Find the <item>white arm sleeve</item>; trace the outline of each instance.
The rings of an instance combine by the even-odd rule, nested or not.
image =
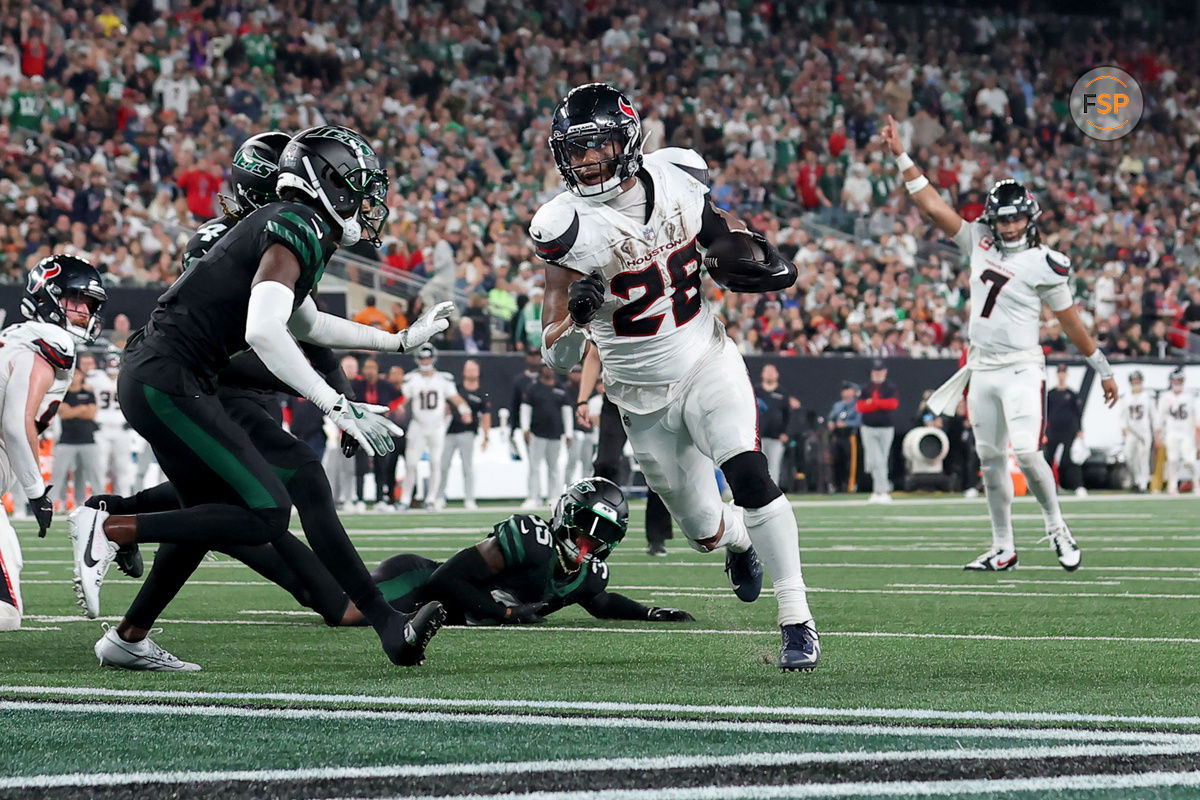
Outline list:
[[[1074,304],[1074,300],[1071,290],[1067,284],[1064,282],[1055,284],[1036,287],[1038,293],[1043,302],[1053,311],[1057,312],[1062,311]]]
[[[544,362],[552,368],[559,372],[566,372],[573,366],[581,361],[586,348],[587,342],[583,329],[573,325],[556,339],[554,344],[543,349],[542,353]]]
[[[273,281],[262,281],[252,288],[248,305],[245,340],[261,359],[263,363],[274,375],[320,408],[324,413],[328,413],[340,396],[312,367],[290,334],[288,324],[295,292],[283,284]]]
[[[959,229],[952,237],[966,256],[971,251],[971,223],[964,219]]]
[[[394,334],[319,311],[311,296],[305,298],[287,322],[287,327],[296,337],[305,341],[330,347],[384,351],[398,351],[400,346]]]
[[[530,404],[526,403],[522,403],[519,408],[520,428],[523,431],[529,431],[532,417],[532,408]]]
[[[28,498],[39,498],[46,492],[37,455],[30,447],[27,439],[26,410],[28,405],[34,359],[38,357],[32,352],[22,352],[12,359],[12,369],[6,392],[2,424],[4,440],[15,479]]]

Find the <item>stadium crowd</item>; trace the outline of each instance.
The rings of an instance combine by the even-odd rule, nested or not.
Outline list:
[[[885,114],[897,117],[909,151],[966,219],[977,217],[991,182],[1010,175],[1029,184],[1041,200],[1043,241],[1073,256],[1075,296],[1111,356],[1164,355],[1172,324],[1200,326],[1200,109],[1189,30],[1142,11],[1111,19],[940,7],[825,2],[655,3],[468,0],[462,3],[136,0],[125,2],[0,2],[0,153],[0,281],[20,282],[34,261],[64,248],[89,256],[115,285],[167,285],[178,276],[179,250],[187,229],[221,212],[218,196],[233,149],[250,134],[267,129],[294,131],[325,121],[365,130],[392,174],[391,212],[382,249],[354,248],[397,279],[404,271],[427,281],[415,303],[458,297],[472,330],[450,329],[460,340],[526,349],[540,345],[540,275],[524,232],[534,209],[560,189],[546,143],[550,110],[573,84],[590,79],[611,81],[640,105],[649,150],[665,146],[694,147],[709,161],[714,199],[773,235],[801,269],[796,287],[776,295],[742,296],[706,288],[743,352],[939,356],[960,352],[968,288],[953,247],[920,220],[874,137]],[[1070,86],[1089,66],[1116,62],[1140,80],[1148,102],[1139,129],[1116,145],[1085,141],[1066,113]],[[1043,344],[1052,351],[1067,348],[1063,334],[1047,321]],[[389,307],[391,320],[415,317],[416,308]]]

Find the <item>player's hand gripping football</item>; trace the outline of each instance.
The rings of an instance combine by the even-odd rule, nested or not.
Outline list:
[[[1103,379],[1101,383],[1103,389],[1106,405],[1110,408],[1114,407],[1117,402],[1119,394],[1118,386],[1114,378]]]
[[[384,455],[393,451],[395,446],[392,436],[403,436],[403,430],[382,415],[388,408],[384,406],[351,401],[341,394],[327,415],[337,427],[354,438],[369,455]]]
[[[598,272],[594,272],[589,275],[576,280],[570,284],[568,292],[568,310],[572,320],[576,325],[584,326],[589,324],[603,304],[605,287],[604,280]]]
[[[900,135],[897,124],[893,117],[889,114],[887,118],[887,123],[880,129],[880,137],[884,144],[888,146],[893,156],[899,156],[904,152],[904,148]]]
[[[448,301],[439,303],[422,315],[406,329],[396,334],[399,352],[410,352],[443,331],[447,330],[450,324],[449,319],[455,307],[453,302]]]

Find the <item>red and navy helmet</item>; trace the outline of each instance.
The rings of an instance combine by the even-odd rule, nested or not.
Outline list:
[[[60,254],[47,257],[38,262],[30,272],[21,303],[23,317],[62,327],[81,344],[89,344],[95,341],[102,328],[100,312],[107,300],[107,294],[102,284],[100,274],[88,261],[72,255]],[[64,299],[82,299],[91,313],[86,328],[71,323],[63,306]]]
[[[1040,236],[1035,222],[1041,214],[1041,208],[1033,194],[1022,184],[1012,179],[1006,179],[996,183],[987,194],[984,211],[980,219],[990,228],[995,242],[1002,253],[1016,252],[1040,244]],[[1018,243],[1005,241],[1000,235],[998,225],[1000,221],[1017,216],[1027,216],[1027,225],[1023,234],[1023,241]]]
[[[578,196],[601,201],[614,197],[622,191],[621,184],[641,170],[643,136],[640,116],[629,99],[614,87],[604,83],[590,83],[573,88],[554,109],[549,145],[558,168],[568,189]],[[586,152],[606,148],[607,158],[586,165],[576,163]],[[582,173],[597,167],[600,171],[600,181],[588,180]]]

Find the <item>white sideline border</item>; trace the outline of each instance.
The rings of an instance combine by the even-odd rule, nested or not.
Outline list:
[[[34,789],[141,784],[193,784],[223,782],[264,782],[398,778],[479,775],[525,775],[542,773],[659,771],[706,767],[742,766],[761,767],[827,763],[898,762],[917,760],[957,761],[962,760],[1046,759],[1185,754],[1197,752],[1197,736],[1177,743],[1121,745],[1078,745],[973,749],[965,748],[869,751],[746,753],[726,755],[682,755],[604,759],[568,759],[533,761],[284,769],[93,773],[0,777],[0,789]],[[508,796],[528,796],[520,793]]]
[[[952,711],[923,708],[837,708],[802,706],[706,705],[669,703],[639,703],[595,701],[409,697],[385,695],[294,693],[288,692],[220,692],[189,690],[135,690],[100,687],[63,687],[28,685],[0,685],[0,694],[142,700],[189,700],[241,702],[250,701],[367,706],[398,706],[438,708],[536,709],[540,711],[574,711],[620,713],[668,713],[702,715],[839,718],[1000,723],[1167,725],[1200,726],[1200,716],[1112,715],[1068,712]],[[1177,737],[1190,734],[1163,734]]]

